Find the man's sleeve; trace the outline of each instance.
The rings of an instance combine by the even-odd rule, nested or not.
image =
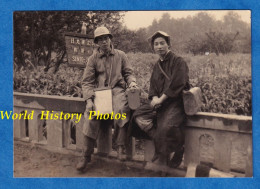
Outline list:
[[[122,75],[124,78],[124,79],[129,86],[131,82],[136,82],[136,79],[133,73],[133,69],[132,66],[128,60],[128,59],[125,53],[123,52],[121,53],[122,59]]]
[[[92,55],[91,57],[89,57],[87,64],[85,68],[82,80],[82,87],[83,97],[86,101],[87,100],[94,97],[94,89],[93,91],[95,84],[95,70],[94,59]]]
[[[171,82],[168,89],[167,88],[164,92],[168,97],[175,98],[180,96],[183,90],[186,85],[189,75],[188,77],[189,72],[188,67],[186,63],[183,59],[179,57],[174,64],[175,64],[173,72],[171,76]]]

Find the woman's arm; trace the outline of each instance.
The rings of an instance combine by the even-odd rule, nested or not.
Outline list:
[[[164,90],[164,94],[171,98],[176,98],[180,96],[184,88],[185,87],[189,77],[188,74],[189,72],[188,67],[185,61],[181,58],[177,58],[174,63],[174,68],[173,72],[171,76],[171,81],[168,89]]]
[[[153,100],[154,97],[157,97],[158,99],[158,95],[157,91],[158,91],[157,89],[156,82],[155,82],[157,78],[156,75],[156,63],[153,68],[153,69],[150,80],[150,84],[149,88],[148,99]]]
[[[161,105],[168,97],[167,95],[163,94],[159,99],[157,96],[153,96],[151,103],[151,106],[154,107],[157,105]]]
[[[165,94],[161,94],[163,95],[159,98],[160,105],[161,104],[169,97]]]

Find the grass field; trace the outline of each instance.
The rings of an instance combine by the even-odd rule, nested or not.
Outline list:
[[[244,115],[252,115],[251,98],[251,54],[232,54],[215,56],[215,54],[195,56],[188,54],[183,54],[182,56],[188,64],[189,68],[190,83],[201,88],[203,95],[203,107],[200,111],[209,112]],[[14,91],[38,94],[57,95],[63,96],[63,95],[76,97],[81,96],[81,78],[84,71],[77,68],[68,67],[66,64],[62,64],[57,74],[53,74],[51,69],[45,74],[42,67],[39,67],[34,70],[29,71],[22,69],[18,71],[14,71]],[[153,66],[158,59],[157,55],[149,53],[128,53],[127,55],[130,62],[132,63],[137,82],[142,91],[142,99],[146,99],[149,86],[149,82]]]
[[[203,55],[199,56],[195,56],[187,54],[182,55],[189,67],[190,82],[193,86],[197,86],[202,89],[203,97],[203,104],[202,111],[209,112],[244,115],[251,115],[251,54],[235,54],[221,55],[217,56],[213,54],[207,56]],[[145,97],[145,93],[147,93],[149,88],[149,79],[151,75],[152,68],[158,57],[153,54],[140,54],[128,54],[129,59],[133,65],[136,76],[138,79],[138,83],[143,90],[143,97]]]

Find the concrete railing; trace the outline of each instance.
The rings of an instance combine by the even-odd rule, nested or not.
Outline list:
[[[29,119],[14,119],[14,139],[20,139],[27,140],[38,143],[56,147],[78,150],[82,150],[83,138],[82,129],[84,122],[85,101],[81,98],[76,98],[55,96],[43,95],[30,94],[14,92],[14,114],[26,113]],[[109,154],[112,150],[112,128],[110,124],[106,129],[102,129],[99,133],[99,136],[97,142],[97,152],[103,154]],[[82,114],[80,121],[74,116],[73,119],[63,119],[66,117],[60,117],[61,114],[65,115],[71,113],[77,113]],[[129,145],[129,149],[127,149],[127,156],[131,158],[134,153],[134,146]],[[33,120],[28,115],[33,113]],[[55,121],[55,114],[59,116]],[[41,117],[43,113],[45,117]]]
[[[195,115],[188,117],[185,129],[185,148],[184,163],[187,167],[191,163],[206,163],[222,171],[228,172],[232,171],[246,173],[251,177],[252,171],[252,117],[210,113],[204,113],[200,112]],[[82,127],[84,123],[83,115],[77,124],[76,118],[67,120],[61,119],[54,120],[46,116],[46,111],[49,111],[49,117],[51,113],[59,115],[61,112],[66,113],[83,113],[85,109],[85,101],[81,98],[77,98],[41,95],[29,94],[14,92],[14,113],[19,113],[27,111],[27,115],[33,111],[33,119],[14,119],[14,138],[21,139],[52,146],[77,150],[82,149],[83,141]],[[108,129],[100,132],[100,136],[97,142],[97,151],[108,155],[112,149],[112,130],[109,126]],[[146,141],[145,146],[144,161],[150,161],[154,152],[153,141]],[[131,148],[127,150],[127,156],[131,158],[135,155],[134,140],[133,138]],[[43,111],[45,114],[45,119],[41,118]]]

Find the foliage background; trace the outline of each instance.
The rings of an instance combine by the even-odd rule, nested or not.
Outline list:
[[[64,32],[81,32],[81,27],[83,22],[87,23],[86,33],[93,36],[93,31],[97,26],[104,25],[109,28],[114,36],[113,41],[115,47],[124,51],[127,53],[129,60],[132,64],[140,87],[142,91],[142,100],[146,99],[149,86],[149,80],[153,66],[158,57],[152,53],[148,39],[156,30],[164,30],[172,36],[171,47],[174,52],[184,57],[190,68],[190,80],[192,85],[200,87],[203,93],[203,106],[201,111],[244,115],[252,115],[251,94],[251,30],[250,25],[242,21],[237,13],[230,11],[221,21],[217,20],[209,14],[205,12],[201,12],[194,16],[180,19],[171,18],[169,14],[165,13],[159,20],[154,20],[150,26],[133,31],[123,27],[123,19],[125,12],[115,11],[30,11],[26,12],[14,12],[14,91],[29,93],[40,94],[78,97],[82,97],[81,86],[81,79],[83,71],[77,68],[73,68],[68,66],[65,44],[64,43]]]
[[[195,56],[188,54],[182,55],[188,64],[190,72],[190,81],[193,86],[197,86],[202,89],[203,97],[203,105],[201,111],[206,112],[225,113],[229,114],[248,115],[252,115],[251,94],[251,73],[250,69],[251,63],[251,58],[249,54],[234,54],[215,56],[217,55],[211,55],[207,56],[201,55]],[[81,85],[81,78],[83,74],[83,70],[75,67],[70,67],[66,64],[62,64],[57,72],[53,74],[55,67],[46,72],[44,70],[44,66],[39,66],[33,70],[20,69],[14,71],[14,90],[20,92],[38,94],[80,97],[82,96]],[[128,53],[127,55],[133,66],[137,81],[142,91],[142,100],[146,100],[149,87],[149,81],[154,63],[158,59],[157,55],[150,53]]]

